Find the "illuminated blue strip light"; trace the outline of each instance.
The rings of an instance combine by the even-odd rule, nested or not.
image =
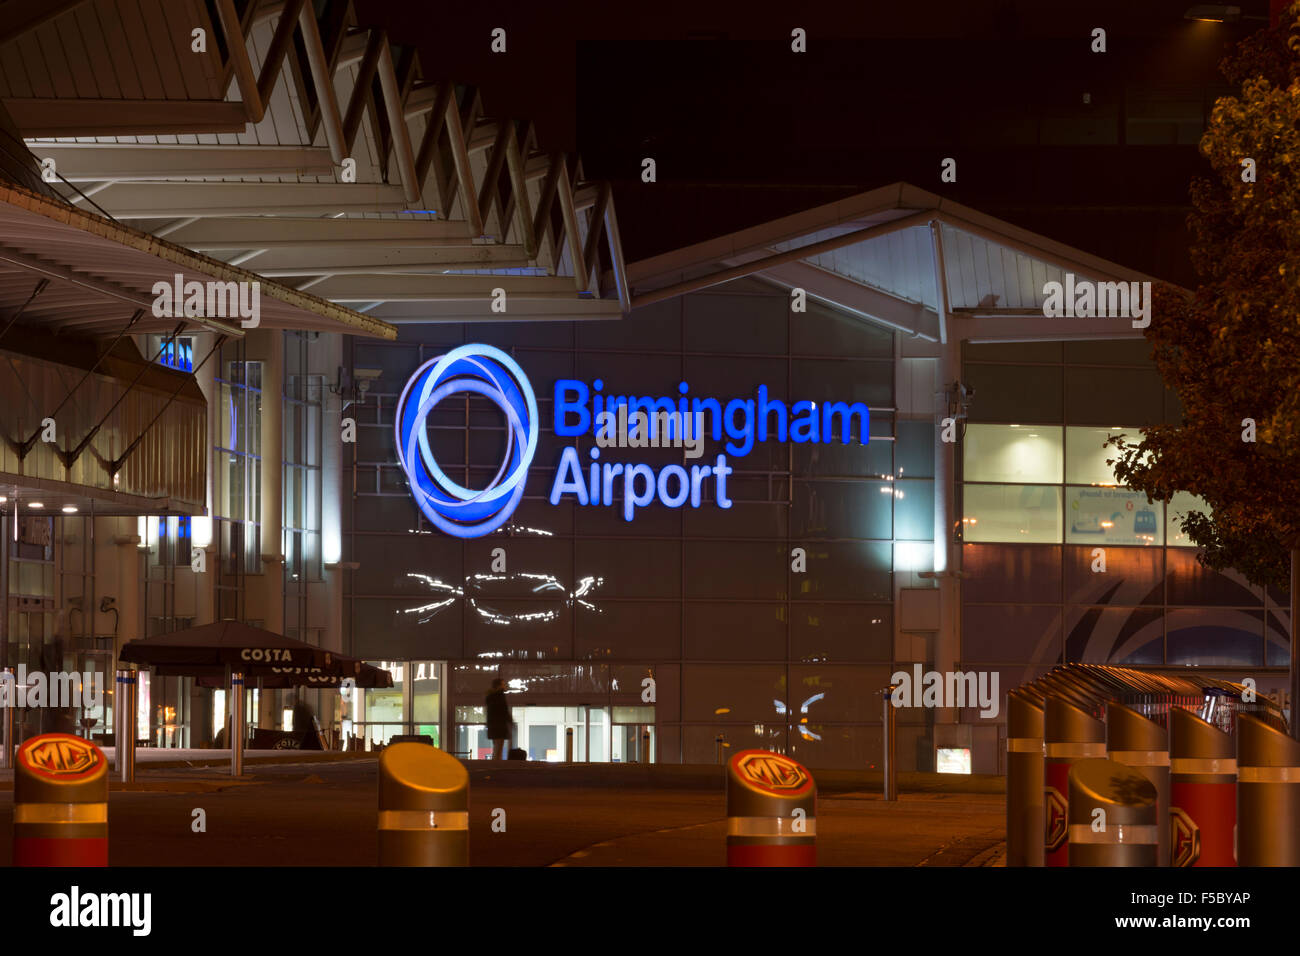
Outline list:
[[[524,492],[526,475],[537,448],[539,427],[535,395],[523,371],[511,357],[493,346],[463,345],[422,365],[408,382],[398,401],[395,425],[398,457],[419,507],[432,524],[451,536],[466,538],[478,537],[496,530],[513,514]],[[479,492],[459,485],[442,472],[429,447],[426,420],[433,408],[447,396],[466,392],[482,395],[495,403],[507,417],[507,447],[503,461],[492,481]]]

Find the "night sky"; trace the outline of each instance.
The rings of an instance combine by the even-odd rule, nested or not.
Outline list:
[[[487,5],[355,0],[361,21],[386,27],[392,42],[417,45],[426,77],[478,85],[490,115],[533,119],[543,148],[579,152],[587,178],[611,180],[629,262],[900,179],[1161,278],[1191,284],[1185,229],[1188,182],[1203,166],[1194,144],[1214,97],[1228,91],[1216,67],[1229,44],[1263,23],[1211,24],[1184,20],[1189,3],[1153,0],[1070,3],[1053,0],[970,0],[903,4],[799,5],[769,2],[654,3],[613,9],[606,3],[514,4],[504,13]],[[507,53],[490,52],[490,31],[499,25],[507,30]],[[641,158],[656,158],[658,183],[640,182]],[[958,182],[940,182],[940,160],[957,158]],[[808,30],[808,53],[790,52],[792,28]],[[1106,29],[1107,53],[1090,51],[1094,27]],[[1266,1],[1238,3],[1247,14],[1267,15]]]

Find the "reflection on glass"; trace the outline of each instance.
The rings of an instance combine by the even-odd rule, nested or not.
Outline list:
[[[1028,483],[1061,482],[1063,473],[1062,430],[1059,426],[1033,425],[997,425],[972,423],[967,426],[963,441],[963,455],[965,480],[972,481]]]
[[[1146,494],[1118,488],[1076,487],[1066,487],[1066,542],[1073,544],[1095,544],[1101,546],[1124,545],[1163,545],[1164,505],[1159,501],[1148,501]]]
[[[1060,543],[1062,534],[1062,489],[1058,486],[1014,485],[986,485],[964,484],[963,489],[964,502],[963,535],[966,541],[983,542]]]
[[[1075,484],[1114,485],[1119,483],[1115,477],[1113,465],[1106,464],[1108,460],[1115,461],[1119,456],[1118,450],[1105,444],[1111,436],[1124,435],[1130,443],[1140,440],[1139,430],[1135,427],[1114,426],[1110,428],[1071,426],[1066,428],[1066,482]]]

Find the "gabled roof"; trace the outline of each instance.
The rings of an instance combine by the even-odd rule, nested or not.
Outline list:
[[[749,275],[789,288],[801,287],[811,295],[878,323],[929,340],[1007,341],[1040,338],[1125,338],[1141,335],[1128,319],[1102,318],[1058,319],[1043,316],[1044,284],[1063,281],[1067,273],[1097,282],[1158,280],[905,183],[897,183],[628,265],[633,307]]]

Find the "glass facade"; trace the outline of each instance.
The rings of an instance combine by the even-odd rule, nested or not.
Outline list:
[[[891,664],[894,561],[900,544],[930,542],[933,510],[933,429],[929,422],[895,421],[893,334],[817,304],[792,315],[785,291],[746,279],[639,310],[620,322],[405,326],[396,344],[351,340],[350,367],[378,376],[356,411],[357,443],[344,449],[345,551],[357,564],[344,598],[350,652],[366,658],[447,661],[452,740],[465,756],[483,749],[481,706],[492,676],[509,682],[517,737],[547,760],[564,751],[564,731],[573,730],[589,759],[642,760],[648,725],[655,760],[710,762],[721,734],[727,747],[774,746],[818,766],[858,765],[880,729],[870,693],[887,683]],[[663,395],[688,382],[690,395],[750,399],[759,385],[786,402],[863,402],[871,408],[869,444],[758,442],[746,456],[730,455],[729,509],[707,500],[698,508],[649,505],[626,522],[621,509],[547,500],[561,450],[573,443],[584,461],[595,439],[557,437],[552,430],[552,385],[560,377],[602,382],[606,394]],[[542,432],[523,498],[509,523],[491,535],[463,541],[431,528],[412,500],[393,445],[394,408],[405,383],[422,363],[468,340],[502,347],[521,365],[536,393]],[[486,400],[458,394],[429,414],[430,448],[450,477],[468,487],[483,487],[496,471],[506,442],[501,413]],[[656,467],[682,459],[681,449],[606,450]],[[705,440],[702,462],[722,453],[724,441]]]
[[[262,363],[246,360],[244,342],[228,342],[220,349],[220,369],[216,382],[216,442],[212,470],[214,511],[213,532],[218,554],[217,619],[244,619],[245,576],[261,572],[260,522],[261,512],[261,449]]]
[[[1001,693],[1061,662],[1079,661],[1276,676],[1287,665],[1289,618],[1285,598],[1200,566],[1180,520],[1204,505],[1187,493],[1161,504],[1117,485],[1107,438],[1179,416],[1139,342],[967,345],[960,378],[977,392],[954,453],[955,610],[935,575],[936,437],[924,347],[821,303],[792,314],[788,293],[755,280],[740,280],[636,310],[623,321],[401,325],[397,342],[272,330],[224,345],[209,365],[212,519],[26,514],[6,520],[0,562],[7,602],[5,664],[110,674],[121,640],[232,618],[363,658],[393,673],[393,688],[304,692],[332,741],[371,750],[399,735],[425,735],[463,758],[490,754],[483,697],[495,676],[507,680],[512,745],[533,760],[713,762],[746,746],[779,750],[815,767],[874,767],[882,745],[878,692],[898,669],[939,666],[998,672]],[[518,507],[502,527],[485,537],[457,539],[432,526],[414,502],[396,452],[393,421],[400,393],[422,363],[470,341],[505,349],[529,379],[538,403],[538,445]],[[713,397],[742,417],[747,399],[774,433],[783,422],[761,396],[792,410],[858,402],[869,408],[869,441],[744,441],[728,411],[693,460],[679,448],[600,448],[592,434],[555,434],[554,386],[559,379],[579,380],[604,395]],[[702,484],[698,506],[647,501],[626,519],[621,480],[595,505],[551,494],[565,451],[582,461],[686,467],[727,455],[726,508],[715,480]],[[477,394],[451,393],[428,414],[426,437],[440,467],[465,488],[484,488],[498,471],[508,442],[502,410]],[[918,707],[899,712],[900,765],[932,770],[940,754],[979,773],[997,771],[1003,726],[969,708],[955,726]],[[207,746],[224,724],[224,707],[190,679],[142,677],[138,738],[154,746]],[[279,429],[284,564],[262,558],[264,444]],[[290,722],[297,691],[250,688],[249,726],[278,729]],[[187,338],[146,342],[154,360],[183,368],[207,347]],[[112,686],[101,705],[65,715],[94,735],[112,731]]]
[[[1286,664],[1289,649],[1286,599],[1253,586],[1235,572],[1216,573],[1198,565],[1193,545],[1180,528],[1183,515],[1202,508],[1196,496],[1179,492],[1167,505],[1117,486],[1111,461],[1117,453],[1104,445],[1109,435],[1124,434],[1136,441],[1139,426],[1179,420],[1176,399],[1163,388],[1144,341],[966,346],[962,377],[978,390],[962,445],[962,656],[965,666],[1001,669],[1004,690],[1061,662],[1106,663],[1129,666],[1204,666],[1256,668]]]
[[[322,579],[322,421],[326,382],[314,363],[320,334],[308,332],[285,333],[285,360],[283,415],[283,530],[285,562],[285,632],[288,636],[319,645],[322,615],[311,612],[311,584]]]

